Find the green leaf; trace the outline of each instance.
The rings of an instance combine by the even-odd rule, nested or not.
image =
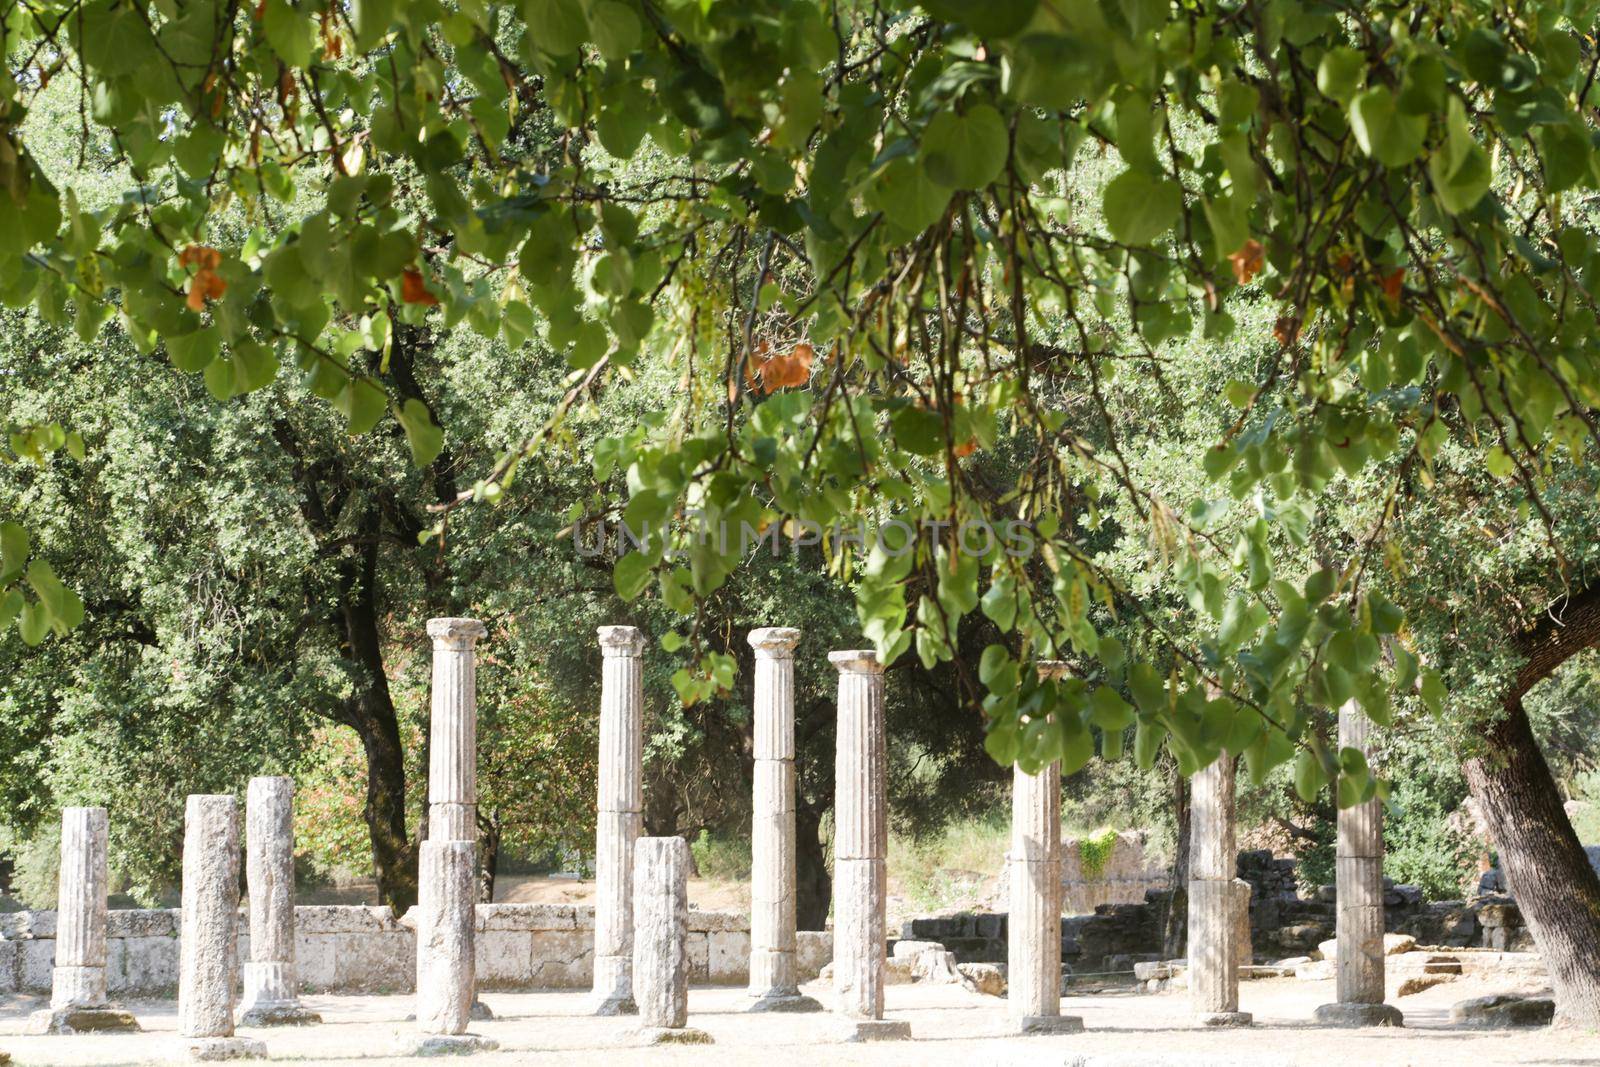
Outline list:
[[[1147,245],[1169,230],[1182,216],[1183,202],[1181,188],[1170,179],[1153,177],[1137,170],[1128,170],[1111,181],[1104,190],[1103,205],[1107,226],[1115,239],[1128,245]]]
[[[631,601],[641,594],[651,581],[652,564],[648,556],[639,552],[631,552],[618,560],[613,572],[613,581],[617,594],[625,600]]]
[[[434,422],[426,406],[417,398],[408,398],[397,412],[397,419],[401,423],[411,450],[414,465],[420,468],[428,465],[438,456],[443,444],[443,431]]]
[[[1360,89],[1366,78],[1367,65],[1365,55],[1349,47],[1341,46],[1329,50],[1322,58],[1317,70],[1317,84],[1319,91],[1342,104],[1347,103]]]
[[[1040,0],[922,0],[921,6],[938,19],[963,24],[981,37],[992,38],[1011,36],[1025,28],[1032,19]]]
[[[945,446],[944,423],[939,413],[915,406],[907,406],[899,409],[891,417],[891,423],[896,441],[900,447],[916,455],[931,456],[942,452]]]
[[[951,110],[939,112],[923,131],[919,158],[929,178],[943,186],[959,189],[981,189],[1002,174],[1008,154],[1009,142],[1006,123],[991,105],[977,105],[961,115]]]
[[[1297,794],[1305,803],[1313,803],[1324,782],[1324,775],[1320,762],[1309,749],[1302,749],[1297,753],[1294,771],[1294,783]]]
[[[27,530],[16,522],[0,522],[0,585],[8,585],[23,574],[31,550],[31,541]]]
[[[1459,98],[1452,95],[1449,102],[1445,150],[1434,154],[1429,160],[1429,175],[1440,201],[1451,214],[1458,214],[1474,207],[1490,187],[1492,175],[1490,160],[1484,149],[1476,142]]]
[[[313,44],[313,28],[310,18],[298,11],[286,0],[267,0],[262,13],[262,28],[270,45],[289,68],[303,68],[310,63]]]
[[[1355,96],[1350,108],[1351,127],[1363,152],[1389,168],[1400,168],[1412,163],[1421,152],[1427,129],[1427,117],[1404,114],[1397,109],[1393,94],[1386,88],[1378,85]]]
[[[588,13],[588,22],[593,41],[605,59],[613,61],[623,60],[638,47],[642,32],[642,27],[638,17],[630,6],[617,0],[599,0]]]

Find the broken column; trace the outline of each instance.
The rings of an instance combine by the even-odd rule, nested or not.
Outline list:
[[[1208,1026],[1249,1026],[1251,1015],[1238,1009],[1239,961],[1236,921],[1235,758],[1223,750],[1212,763],[1194,773],[1191,783],[1190,877],[1188,885],[1188,960],[1192,1007],[1198,1023]]]
[[[846,1039],[858,1041],[909,1038],[909,1023],[883,1020],[884,996],[887,806],[886,787],[887,771],[883,668],[873,651],[835,651],[828,657],[839,673],[837,708],[834,907],[835,921],[833,968],[837,1010],[851,1021]]]
[[[461,1054],[498,1048],[494,1041],[466,1032],[474,1016],[475,956],[476,843],[469,840],[433,840],[422,841],[419,851],[419,892],[416,910],[417,950],[416,1022],[419,1035],[401,1037],[399,1052],[404,1055]]]
[[[1337,812],[1336,857],[1336,1002],[1317,1007],[1314,1018],[1322,1024],[1352,1027],[1403,1025],[1403,1015],[1396,1007],[1385,1004],[1384,891],[1382,881],[1382,803],[1375,797]],[[1338,720],[1340,748],[1355,748],[1370,757],[1370,720],[1354,699],[1341,707]]]
[[[751,1011],[820,1012],[821,1004],[799,992],[795,965],[796,943],[795,767],[793,686],[794,652],[801,631],[789,628],[764,628],[751,631],[747,638],[754,651],[754,774],[752,847],[750,995],[757,998]]]
[[[186,806],[183,863],[179,986],[178,1051],[182,1058],[205,1060],[266,1057],[265,1045],[259,1041],[234,1035],[235,983],[238,977],[239,841],[235,798],[231,795],[189,795]]]
[[[632,983],[641,1025],[629,1038],[647,1044],[710,1044],[713,1038],[701,1030],[687,1026],[688,961],[687,956],[687,880],[691,859],[689,846],[682,837],[638,838],[634,844],[633,909],[634,925]]]
[[[1021,1033],[1071,1033],[1083,1030],[1081,1017],[1060,1015],[1061,951],[1060,766],[1057,760],[1032,775],[1014,766],[1011,842],[1008,858],[1010,905],[1008,919],[1008,1008],[1012,1026]],[[1066,663],[1044,660],[1038,667],[1041,678],[1054,679],[1065,673]]]
[[[132,1032],[140,1029],[132,1014],[109,1005],[106,992],[108,881],[108,815],[103,807],[68,807],[62,812],[56,941],[50,1008],[33,1013],[28,1024],[31,1033]]]
[[[427,629],[433,645],[428,792],[429,839],[443,841],[477,841],[476,738],[477,721],[475,643],[488,632],[481,620],[464,618],[437,618],[428,620]]]
[[[240,1026],[310,1025],[321,1021],[319,1015],[300,1004],[295,969],[293,779],[280,776],[252,777],[247,790],[246,857],[250,935],[250,959],[244,966],[244,996]]]
[[[642,747],[643,713],[642,666],[643,638],[637,627],[605,626],[597,630],[603,658],[600,722],[599,776],[596,828],[596,872],[595,941],[591,1011],[598,1015],[632,1014],[636,1009],[631,980],[633,947],[632,876],[634,843],[639,836],[642,817]]]

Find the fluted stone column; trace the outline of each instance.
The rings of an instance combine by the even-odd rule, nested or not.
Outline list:
[[[30,1016],[29,1031],[40,1034],[140,1030],[131,1013],[111,1007],[106,996],[106,938],[108,883],[108,816],[104,807],[68,807],[62,813],[57,920],[51,1006]]]
[[[801,633],[792,628],[764,628],[751,631],[747,638],[754,651],[754,780],[752,845],[750,995],[757,998],[751,1011],[811,1012],[823,1010],[817,1000],[799,993],[795,964],[796,942],[795,764],[793,684],[793,653]]]
[[[909,1023],[883,1020],[884,1001],[887,811],[887,771],[883,668],[873,651],[835,651],[828,657],[838,671],[834,859],[834,983],[838,1011],[850,1021],[846,1039],[858,1041],[909,1038]]]
[[[238,979],[239,833],[235,798],[231,795],[190,795],[187,800],[184,841],[179,985],[178,1054],[184,1058],[203,1060],[265,1057],[263,1042],[234,1035],[235,984]]]
[[[1337,914],[1336,988],[1337,1002],[1317,1007],[1315,1017],[1319,1023],[1349,1027],[1403,1025],[1403,1015],[1396,1007],[1385,1004],[1384,910],[1382,876],[1382,804],[1376,797],[1337,812],[1336,874]],[[1348,701],[1339,711],[1339,747],[1355,748],[1370,757],[1370,721],[1356,701]]]
[[[1239,957],[1236,920],[1235,758],[1223,751],[1211,764],[1195,773],[1191,780],[1191,837],[1188,912],[1188,958],[1192,1008],[1199,1023],[1209,1026],[1242,1026],[1251,1023],[1251,1014],[1238,1011]]]
[[[633,849],[642,825],[642,779],[643,707],[642,668],[643,638],[637,627],[607,626],[597,629],[603,658],[597,815],[594,980],[591,1008],[596,1015],[630,1014],[636,1011],[631,976],[633,949]]]
[[[477,705],[476,696],[475,645],[488,632],[481,620],[462,618],[437,618],[428,620],[427,629],[433,645],[429,763],[429,839],[443,841],[477,841],[477,790],[476,757]]]
[[[1060,764],[1053,762],[1033,776],[1014,766],[1011,841],[1008,857],[1009,908],[1008,919],[1008,1012],[1013,1026],[1021,1033],[1069,1033],[1083,1030],[1082,1018],[1060,1014],[1061,944]],[[1053,679],[1064,673],[1067,665],[1058,661],[1043,661],[1038,668],[1042,678]]]
[[[467,618],[434,618],[426,623],[433,650],[429,752],[429,832],[419,851],[418,901],[416,911],[417,1036],[401,1035],[400,1051],[413,1054],[467,1053],[497,1048],[497,1043],[466,1031],[470,1020],[493,1018],[491,1011],[476,998],[475,940],[477,875],[476,690],[475,645],[488,631],[481,621]]]
[[[240,1026],[310,1025],[321,1021],[320,1016],[299,1003],[295,966],[293,779],[281,776],[252,777],[248,786],[246,820],[246,863],[251,958],[244,966],[244,995]]]
[[[713,1039],[704,1031],[687,1026],[688,958],[687,948],[688,872],[691,862],[689,844],[681,837],[637,838],[634,850],[633,901],[634,929],[632,980],[641,1026],[628,1036],[629,1040],[649,1044],[710,1044]]]

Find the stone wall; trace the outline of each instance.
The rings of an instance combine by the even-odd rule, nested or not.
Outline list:
[[[1062,905],[1066,915],[1090,914],[1102,904],[1142,903],[1148,890],[1165,888],[1169,880],[1169,870],[1154,863],[1146,855],[1146,834],[1141,831],[1123,831],[1117,833],[1103,862],[1091,870],[1085,870],[1084,855],[1095,853],[1094,845],[1077,839],[1062,841],[1061,859]]]
[[[413,991],[415,980],[415,935],[411,914],[397,921],[388,907],[342,906],[303,906],[296,908],[296,963],[303,992],[392,993]],[[482,989],[588,988],[592,983],[593,908],[566,905],[494,904],[477,907],[477,975]],[[177,910],[113,910],[108,917],[108,987],[121,997],[173,995],[177,982],[179,914]],[[0,915],[0,992],[49,993],[54,954],[55,912],[39,911]],[[690,911],[688,922],[690,982],[733,985],[746,983],[750,943],[748,918],[733,913]],[[832,956],[832,933],[801,931],[797,963],[803,980],[813,979]],[[241,959],[248,959],[248,927],[241,914],[239,933]]]

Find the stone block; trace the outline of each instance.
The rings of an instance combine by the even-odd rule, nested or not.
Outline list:
[[[178,937],[178,909],[119,909],[109,911],[107,915],[107,939],[134,938]]]
[[[1534,1027],[1550,1025],[1554,1015],[1554,1003],[1551,999],[1498,994],[1458,1002],[1452,1006],[1450,1016],[1451,1022],[1459,1025],[1486,1028]]]
[[[692,932],[729,932],[742,931],[748,934],[749,928],[748,918],[738,913],[702,911],[692,909],[688,912],[687,929]]]
[[[833,949],[831,931],[798,931],[797,935],[795,964],[797,980],[802,982],[809,981],[819,976],[823,967],[831,961]]]
[[[18,943],[20,954],[17,969],[18,992],[50,993],[52,986],[55,944],[53,939],[27,940]]]
[[[713,984],[739,984],[748,980],[748,964],[751,948],[751,938],[748,930],[711,931],[707,936],[708,968],[708,981]]]
[[[0,939],[0,996],[17,992],[17,976],[18,943],[14,941]]]
[[[548,931],[536,935],[532,942],[528,985],[532,988],[589,988],[593,975],[593,941],[591,931]]]
[[[703,931],[691,931],[686,936],[686,948],[689,984],[703,984],[709,982],[709,936]]]
[[[475,945],[476,981],[485,988],[509,988],[525,985],[531,976],[534,938],[539,935],[527,930],[493,929],[477,935]]]

